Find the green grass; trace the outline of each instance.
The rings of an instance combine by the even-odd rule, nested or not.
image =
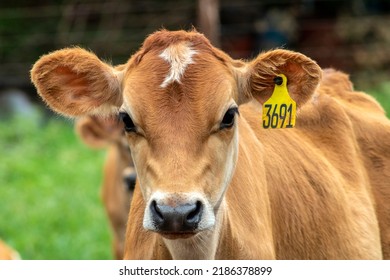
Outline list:
[[[388,117],[390,118],[390,82],[386,82],[384,83],[383,83],[377,87],[371,90],[368,90],[369,93],[376,98],[376,99],[382,106],[385,110]]]
[[[23,259],[112,259],[110,233],[108,224],[100,197],[101,172],[105,152],[87,149],[74,134],[72,122],[58,118],[50,120],[47,124],[41,124],[28,118],[14,119],[0,121],[0,237],[19,251]]]

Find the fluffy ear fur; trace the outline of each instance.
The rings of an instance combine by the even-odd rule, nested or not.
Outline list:
[[[75,130],[77,134],[83,142],[87,145],[92,148],[103,148],[114,142],[120,141],[122,135],[124,130],[122,122],[120,122],[115,118],[102,118],[94,116],[85,116],[77,119],[75,123]]]
[[[243,68],[244,70],[238,71],[239,75],[238,79],[244,79],[244,82],[240,81],[239,85],[241,88],[240,92],[245,96],[240,96],[240,100],[247,100],[252,96],[262,104],[269,99],[272,94],[275,85],[274,78],[279,74],[284,74],[287,78],[287,85],[290,96],[294,99],[298,107],[304,104],[312,96],[321,79],[322,73],[321,68],[311,59],[300,53],[284,50],[274,50],[260,54],[257,58],[250,62]]]
[[[80,48],[66,48],[43,56],[35,63],[31,71],[31,79],[37,89],[38,93],[49,106],[55,111],[63,115],[74,117],[89,114],[104,114],[113,111],[113,108],[121,106],[122,100],[120,86],[120,72],[100,60],[97,56],[92,53]]]

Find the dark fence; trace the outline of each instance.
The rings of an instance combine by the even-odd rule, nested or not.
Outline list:
[[[237,1],[219,0],[220,26],[216,26],[220,35],[221,48],[236,58],[249,58],[254,56],[260,51],[278,47],[283,47],[303,52],[316,60],[323,67],[335,67],[351,73],[356,82],[372,84],[385,80],[389,77],[390,61],[390,1],[346,0],[302,0],[298,1],[268,0],[264,1],[244,0]],[[102,58],[115,64],[125,62],[133,52],[137,50],[146,36],[152,32],[163,27],[169,29],[188,29],[194,26],[198,28],[198,1],[181,0],[167,1],[150,0],[138,1],[121,0],[95,1],[73,1],[69,0],[57,1],[26,1],[3,1],[0,5],[0,88],[15,87],[32,89],[29,80],[29,70],[34,62],[43,54],[67,46],[78,45],[94,51]]]

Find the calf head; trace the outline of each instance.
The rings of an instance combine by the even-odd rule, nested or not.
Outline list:
[[[80,48],[65,49],[43,56],[32,68],[31,77],[41,96],[53,110],[67,116],[79,116],[87,114],[118,114],[124,123],[127,138],[132,154],[146,208],[144,212],[143,226],[148,230],[155,231],[167,238],[186,238],[204,230],[212,229],[216,222],[218,210],[224,203],[224,196],[233,175],[237,161],[239,134],[238,127],[240,120],[238,106],[254,98],[262,103],[271,96],[274,86],[274,79],[279,73],[287,76],[290,95],[300,107],[311,97],[321,77],[321,71],[317,64],[301,54],[285,50],[276,50],[260,54],[257,58],[248,62],[234,60],[221,51],[213,47],[204,36],[196,32],[177,31],[173,32],[162,30],[149,36],[139,51],[119,70],[99,60],[95,55]]]
[[[107,181],[114,185],[118,186],[123,184],[126,191],[131,195],[135,187],[136,179],[136,174],[128,145],[124,135],[123,134],[123,123],[119,122],[117,118],[105,118],[93,116],[87,116],[76,119],[75,128],[77,134],[84,143],[89,147],[97,149],[107,148],[110,152],[110,147],[120,154],[120,157],[115,157],[115,163],[109,154],[106,161],[106,165],[115,165],[114,172],[111,169],[107,172],[105,172],[104,177],[108,177]]]

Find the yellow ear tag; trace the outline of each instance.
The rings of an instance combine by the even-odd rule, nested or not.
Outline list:
[[[296,103],[290,96],[287,89],[287,78],[284,74],[280,74],[274,79],[275,83],[274,91],[271,96],[263,105],[263,115],[262,113],[263,126],[265,129],[272,128],[291,128],[295,126],[296,112]]]

